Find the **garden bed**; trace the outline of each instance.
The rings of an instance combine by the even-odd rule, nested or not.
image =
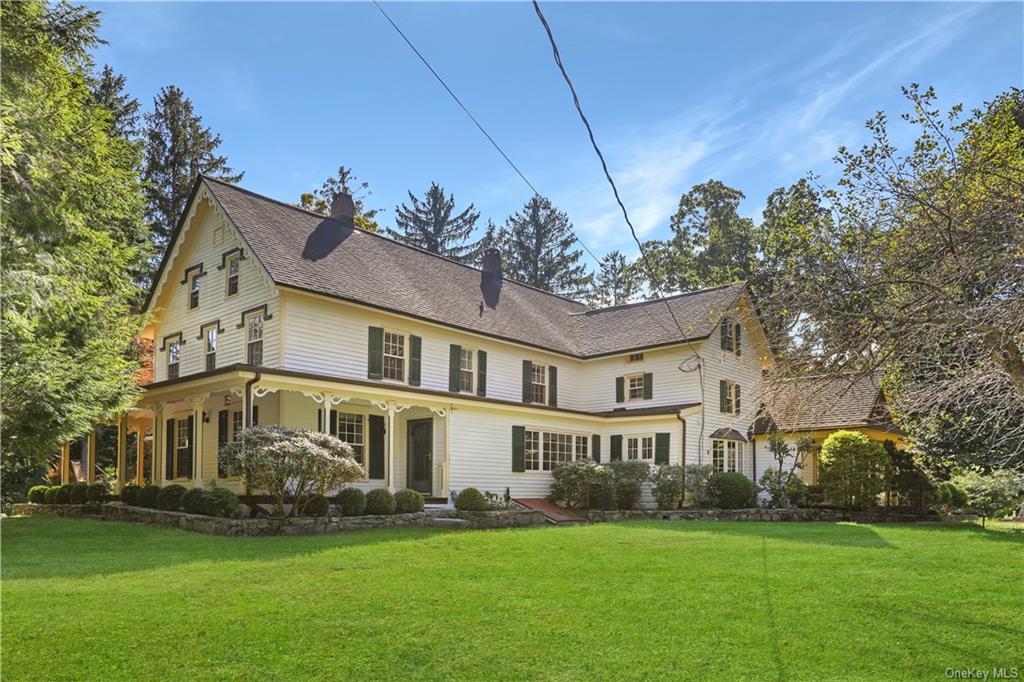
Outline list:
[[[781,521],[802,522],[913,523],[935,523],[948,522],[948,518],[920,513],[880,510],[855,511],[812,508],[752,508],[743,509],[621,510],[594,510],[578,512],[590,523],[612,522],[647,519],[705,521],[732,521],[777,522]]]

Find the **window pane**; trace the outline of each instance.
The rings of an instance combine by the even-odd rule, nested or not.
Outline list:
[[[383,378],[393,380],[404,381],[404,345],[405,339],[404,335],[390,332],[385,332],[384,337],[384,355]]]
[[[251,365],[257,366],[262,364],[262,341],[255,341],[248,344],[248,350],[247,363]]]
[[[189,306],[193,308],[197,307],[199,303],[200,281],[200,277],[198,275],[194,275],[191,280]]]
[[[540,448],[540,432],[527,430],[525,433],[525,470],[538,470],[540,462],[539,454]]]
[[[346,413],[338,413],[338,423],[337,428],[338,438],[352,447],[357,462],[363,465],[364,439],[364,422],[363,415]]]
[[[472,350],[467,350],[463,349],[460,353],[460,364],[459,385],[460,391],[473,392],[474,375],[473,368],[473,358],[474,354]]]
[[[531,371],[532,391],[531,398],[532,402],[542,403],[546,402],[546,366],[540,365],[533,365]]]
[[[642,374],[628,377],[628,400],[634,400],[643,399],[643,391],[644,383]]]
[[[168,348],[168,363],[173,364],[178,363],[180,359],[180,342],[175,341],[170,344]]]
[[[653,437],[646,436],[641,439],[641,458],[644,460],[649,460],[653,459]]]
[[[627,438],[627,460],[637,460],[639,455],[639,439],[635,437]]]
[[[247,321],[248,333],[248,341],[262,340],[263,324],[263,318],[261,314],[250,316]]]
[[[212,327],[207,330],[206,337],[206,350],[208,354],[216,351],[217,341],[217,336],[218,332],[216,327]]]
[[[579,460],[587,458],[589,453],[589,437],[577,435],[575,439],[575,459]]]
[[[718,472],[724,471],[724,441],[720,440],[714,440],[712,449],[713,465]]]

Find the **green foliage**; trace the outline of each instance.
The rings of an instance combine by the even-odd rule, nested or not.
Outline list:
[[[18,455],[5,448],[0,463],[0,508],[5,513],[9,513],[10,504],[26,500],[29,488],[36,484],[43,483],[49,485],[48,472],[48,463],[37,460],[34,456]]]
[[[212,486],[208,488],[208,494],[205,513],[212,516],[218,516],[231,518],[236,516],[240,505],[238,497],[234,492],[226,488],[217,486],[215,482]]]
[[[395,509],[396,513],[411,513],[423,511],[424,507],[424,503],[422,495],[418,491],[408,488],[398,491],[395,495]]]
[[[685,489],[695,507],[702,508],[709,508],[715,505],[714,491],[712,485],[712,481],[717,472],[712,465],[696,465],[692,464],[685,467]]]
[[[179,503],[180,507],[185,511],[192,514],[206,514],[208,504],[209,494],[205,489],[196,487],[190,487],[181,495]]]
[[[84,482],[78,482],[72,486],[70,494],[70,500],[71,504],[83,504],[87,502],[89,485]]]
[[[738,472],[719,472],[711,480],[711,488],[717,507],[724,509],[744,509],[756,506],[756,487],[753,482],[744,475]]]
[[[153,509],[160,508],[159,502],[159,498],[161,490],[160,486],[152,484],[148,484],[141,489],[138,498],[138,504],[143,507]]]
[[[939,484],[935,490],[934,500],[937,505],[949,511],[962,510],[967,504],[968,497],[966,492],[960,487],[951,482],[947,481]]]
[[[364,198],[372,194],[368,182],[358,180],[350,168],[340,165],[337,177],[328,178],[319,189],[309,193],[303,193],[300,198],[299,207],[326,216],[330,215],[330,206],[335,197],[341,193],[348,193],[353,199],[355,208],[354,227],[370,232],[377,232],[381,229],[375,218],[381,209],[366,209]]]
[[[327,516],[329,509],[329,503],[327,498],[322,495],[313,495],[306,503],[301,513],[303,516],[314,517],[322,517]]]
[[[86,500],[87,502],[96,503],[102,502],[105,498],[107,493],[107,486],[103,483],[93,483],[87,487]]]
[[[686,490],[686,472],[684,467],[680,465],[661,465],[656,468],[651,476],[651,492],[659,509],[667,510],[679,508],[683,501]]]
[[[29,489],[28,496],[29,502],[40,504],[45,503],[46,492],[50,489],[50,486],[44,485],[38,485]]]
[[[598,490],[603,498],[603,489],[608,486],[610,478],[608,469],[600,464],[590,460],[577,460],[557,465],[552,472],[552,483],[549,499],[571,509],[575,508],[592,507],[591,496]]]
[[[972,471],[963,473],[953,478],[952,482],[965,491],[967,506],[981,514],[991,516],[1014,514],[1024,503],[1024,475],[1014,471],[1002,470],[987,475]]]
[[[649,480],[651,475],[651,466],[646,462],[638,460],[618,460],[607,463],[613,485],[623,480],[631,480],[641,484]]]
[[[182,499],[187,491],[185,487],[179,484],[171,484],[159,490],[157,498],[157,504],[160,510],[164,510],[175,511],[180,509],[182,505]]]
[[[616,249],[607,254],[601,259],[599,269],[594,278],[591,289],[588,295],[588,302],[595,307],[605,307],[622,305],[633,301],[640,293],[642,282],[642,264],[628,261],[624,255]]]
[[[623,479],[617,481],[614,485],[614,493],[616,508],[622,510],[627,510],[634,509],[638,504],[641,498],[642,490],[639,482],[632,479]]]
[[[910,452],[897,448],[892,440],[887,440],[882,444],[889,458],[886,473],[886,486],[888,491],[897,497],[900,506],[907,506],[917,508],[922,508],[926,506],[927,501],[935,491],[935,487],[930,478],[918,461]]]
[[[142,189],[137,172],[138,148],[130,141],[110,134],[111,112],[96,100],[90,87],[91,52],[98,44],[99,12],[61,3],[47,4],[37,1],[5,3],[2,8],[4,65],[0,77],[0,170],[4,180],[0,244],[5,265],[0,272],[0,344],[3,348],[3,370],[0,374],[0,411],[3,415],[4,450],[42,462],[66,443],[88,432],[96,423],[133,405],[137,396],[136,374],[139,364],[133,341],[142,324],[135,307],[139,294],[133,279],[147,258]]]
[[[411,207],[404,204],[396,207],[395,222],[397,229],[387,228],[386,232],[392,239],[462,262],[474,262],[479,260],[479,243],[467,243],[480,216],[471,203],[461,212],[453,216],[455,204],[453,195],[445,195],[444,189],[436,183],[431,183],[422,201],[408,191]]]
[[[774,508],[783,508],[795,506],[795,502],[791,494],[795,482],[799,482],[799,479],[785,471],[781,472],[777,469],[771,468],[765,471],[759,481],[759,488],[768,495],[767,506]]]
[[[386,488],[374,488],[367,493],[365,513],[369,515],[390,515],[395,513],[395,499],[393,494]]]
[[[71,495],[74,484],[62,484],[59,488],[56,494],[56,498],[55,500],[57,504],[71,504]]]
[[[359,516],[364,514],[366,509],[366,495],[362,489],[352,487],[348,487],[341,490],[336,498],[336,503],[338,508],[343,516]]]
[[[46,504],[58,504],[58,497],[61,487],[62,486],[49,486],[46,490],[44,500]]]
[[[456,509],[462,511],[487,511],[489,508],[488,502],[482,493],[477,488],[469,487],[460,491],[455,498],[454,503]]]
[[[139,506],[139,499],[142,489],[140,486],[133,484],[127,484],[122,489],[120,495],[120,500],[123,504],[131,506]]]
[[[819,479],[827,497],[832,503],[845,508],[864,508],[877,504],[879,495],[883,492],[885,483],[885,470],[888,458],[883,447],[860,432],[840,430],[831,434],[823,443],[819,456]]]

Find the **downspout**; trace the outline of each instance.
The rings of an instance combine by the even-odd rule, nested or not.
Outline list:
[[[260,380],[262,372],[256,371],[255,376],[244,384],[243,399],[245,402],[244,427],[248,428],[252,426],[253,392],[252,388],[254,384]],[[246,495],[252,494],[247,480],[243,479],[244,490]]]

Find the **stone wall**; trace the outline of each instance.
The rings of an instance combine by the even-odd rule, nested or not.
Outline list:
[[[849,511],[829,509],[799,508],[789,509],[754,508],[750,509],[729,510],[709,509],[607,511],[595,510],[580,512],[588,522],[613,522],[648,519],[668,520],[723,521],[815,522],[834,522],[881,523],[889,522],[898,523],[943,522],[942,517],[917,513],[898,512],[881,510],[863,511]]]
[[[77,505],[36,504],[32,503],[14,503],[11,509],[11,516],[36,516],[69,517],[95,516],[101,513],[101,503],[90,503]]]

